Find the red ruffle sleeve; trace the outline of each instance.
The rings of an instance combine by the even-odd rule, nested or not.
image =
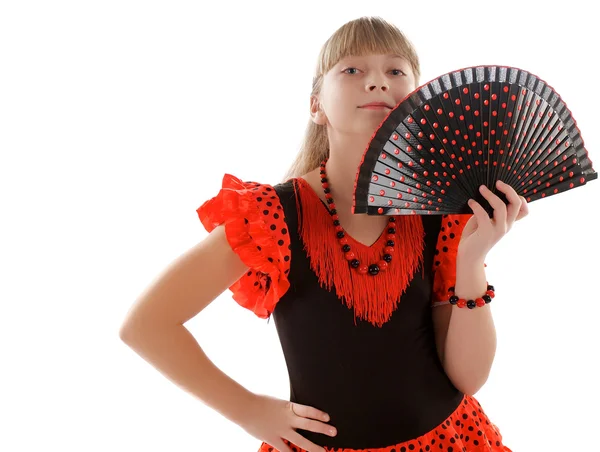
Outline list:
[[[436,252],[434,260],[434,279],[432,299],[432,307],[438,306],[442,304],[448,304],[448,289],[454,286],[456,281],[456,261],[457,253],[463,230],[472,214],[458,214],[454,215],[443,215],[436,248]]]
[[[222,188],[216,196],[203,203],[197,210],[200,221],[209,233],[219,225],[224,224],[227,239],[232,249],[249,268],[247,273],[229,287],[233,294],[233,299],[242,306],[252,311],[260,318],[268,318],[273,311],[277,302],[289,288],[288,276],[291,261],[290,238],[285,221],[284,213],[278,197],[272,186],[255,182],[244,182],[232,175],[224,174]]]

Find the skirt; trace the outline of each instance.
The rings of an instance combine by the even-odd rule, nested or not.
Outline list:
[[[364,449],[342,448],[324,448],[328,452],[457,452],[513,452],[508,447],[503,445],[501,432],[496,425],[491,422],[483,410],[480,404],[474,397],[465,394],[460,404],[453,413],[432,430],[416,438],[389,446]],[[263,442],[260,447],[258,452],[279,452],[277,449]],[[285,443],[295,452],[306,452],[305,450],[284,439]]]

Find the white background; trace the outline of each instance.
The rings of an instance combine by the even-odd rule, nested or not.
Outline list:
[[[398,1],[340,2],[288,2],[76,1],[33,2],[21,0],[0,3],[0,102],[1,296],[0,451],[255,451],[261,442],[181,390],[119,340],[118,330],[131,303],[166,266],[206,235],[194,210],[218,191],[223,173],[271,184],[279,182],[298,149],[308,117],[308,100],[313,70],[322,43],[343,23],[364,15],[379,15],[401,27],[415,44],[422,61],[422,84],[453,69],[482,64],[514,65],[540,76],[556,89],[575,115],[592,160],[600,161],[598,130],[598,27],[593,2],[573,1],[530,6],[528,2],[408,2]],[[600,181],[530,205],[530,216],[517,224],[488,257],[488,278],[498,291],[492,307],[498,335],[498,348],[490,380],[476,396],[513,451],[600,451],[597,434],[600,401],[598,361],[600,300],[599,289],[597,211]],[[286,369],[274,326],[236,305],[228,291],[187,325],[214,363],[247,388],[282,398],[289,397]]]

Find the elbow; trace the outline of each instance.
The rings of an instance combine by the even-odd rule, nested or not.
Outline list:
[[[122,341],[128,345],[130,345],[139,340],[143,335],[142,322],[134,322],[131,318],[121,324],[119,331],[119,337]]]
[[[477,388],[474,387],[470,388],[466,388],[464,389],[458,388],[460,392],[468,396],[472,397],[478,392],[480,388]]]
[[[143,317],[138,314],[134,315],[130,313],[123,321],[119,329],[119,338],[125,343],[130,346],[133,344],[138,342],[147,335],[147,332],[150,328],[157,329],[155,322],[150,322],[147,318],[147,316]]]
[[[474,361],[469,359],[464,359],[460,361],[447,360],[444,367],[446,373],[454,386],[464,394],[472,396],[478,392],[486,383],[491,373],[491,365],[492,361],[486,362],[476,366]]]
[[[457,389],[463,393],[469,396],[473,396],[484,386],[488,378],[488,374],[484,378],[472,379],[472,381],[466,381],[461,383],[463,384],[455,385]]]
[[[119,333],[119,337],[124,343],[133,348],[135,344],[139,344],[148,337],[148,331],[139,327],[133,325],[125,324],[120,328]]]
[[[168,324],[164,322],[153,322],[146,319],[134,319],[130,318],[122,324],[119,330],[119,339],[132,348],[141,345],[146,344],[165,334],[171,334],[174,328],[183,327],[183,324]]]
[[[463,368],[465,367],[446,366],[444,370],[454,386],[461,392],[467,395],[472,396],[478,392],[486,383],[490,374],[489,368],[483,369],[478,369],[473,367]]]
[[[139,315],[134,315],[131,308],[130,310],[122,321],[118,331],[119,337],[123,342],[129,345],[138,334],[139,336],[139,329],[142,324],[139,320]]]
[[[127,344],[131,343],[134,335],[130,327],[126,324],[124,324],[120,327],[119,332],[119,337],[121,341]]]

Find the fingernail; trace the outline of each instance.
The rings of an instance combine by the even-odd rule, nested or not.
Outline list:
[[[330,429],[329,432],[331,436],[335,436],[336,432],[335,429]]]
[[[327,414],[326,413],[323,417],[325,421],[329,421],[330,419],[329,415]]]

